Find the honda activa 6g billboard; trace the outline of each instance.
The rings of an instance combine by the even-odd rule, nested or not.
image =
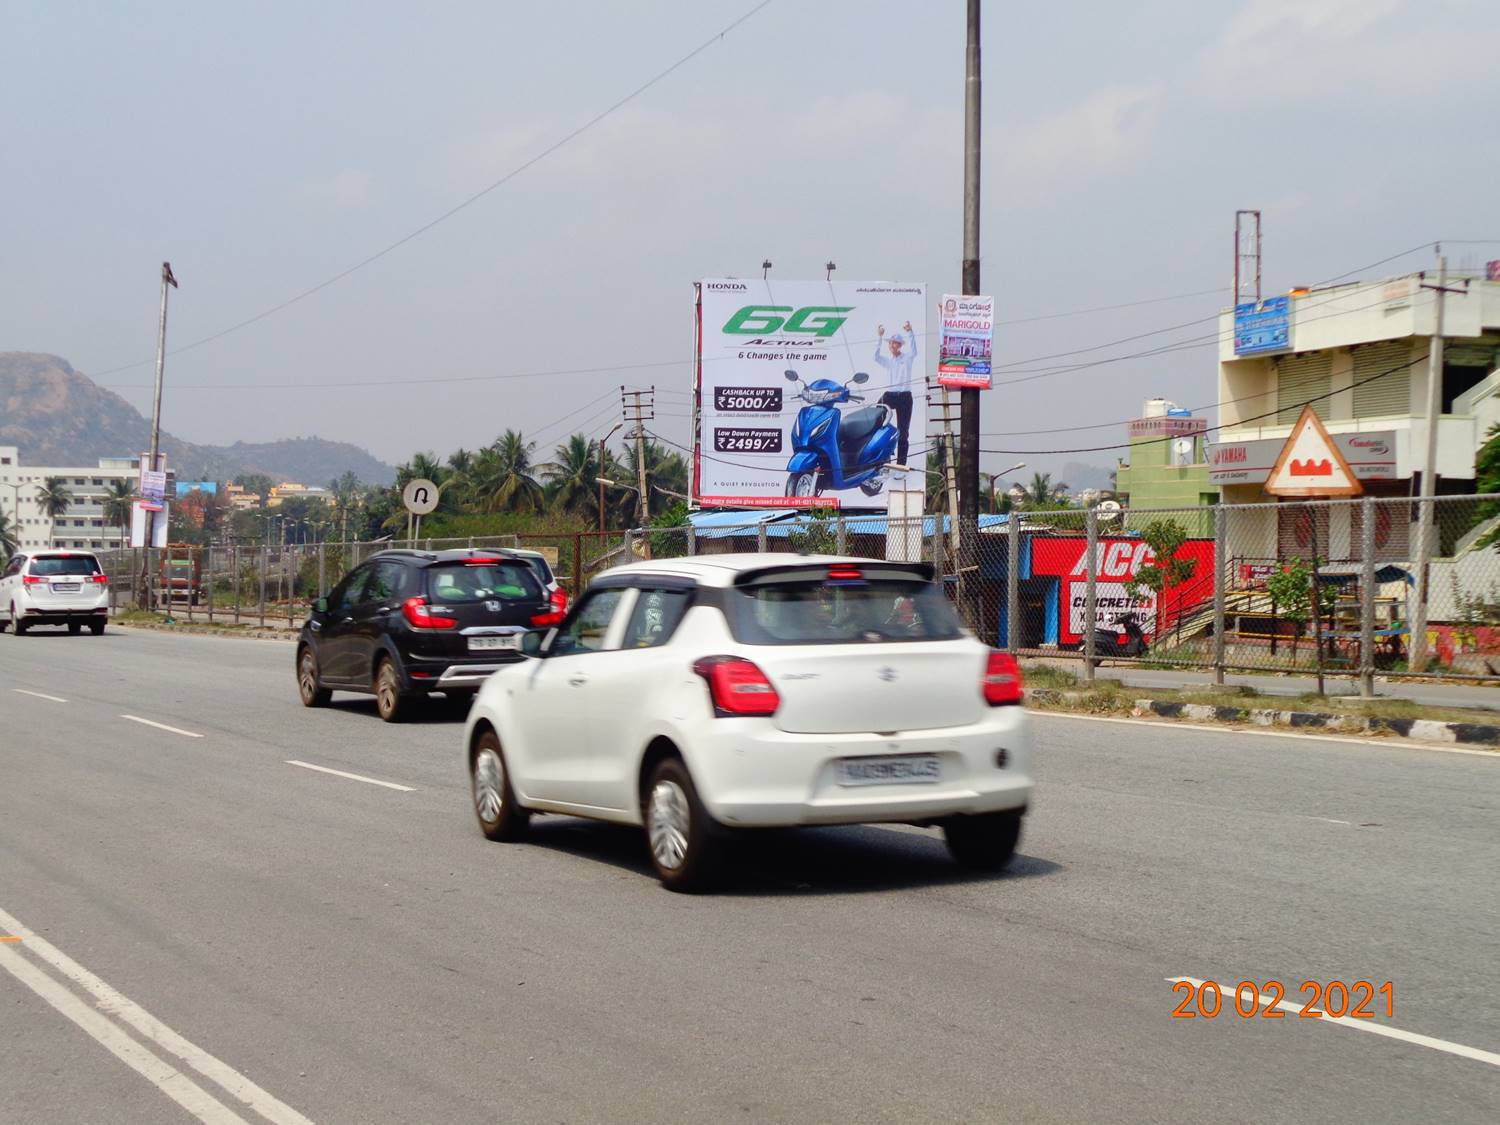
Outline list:
[[[834,282],[709,279],[698,282],[698,379],[701,401],[696,490],[703,504],[718,506],[883,508],[893,466],[924,467],[926,400],[926,286],[920,283]]]

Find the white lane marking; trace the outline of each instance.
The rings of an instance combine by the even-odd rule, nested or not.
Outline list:
[[[403,785],[313,764],[297,760],[285,760],[285,764],[289,764],[324,773],[405,792],[416,791],[413,787]]]
[[[311,1121],[215,1057],[184,1038],[147,1011],[33,932],[12,915],[0,908],[0,922],[9,932],[24,938],[22,947],[54,967],[66,978],[84,989],[96,999],[99,1010],[120,1020],[136,1030],[152,1043],[180,1059],[275,1125],[314,1125]],[[103,1019],[24,961],[23,965],[95,1018]],[[225,1109],[226,1117],[202,1119],[239,1123],[244,1120]],[[9,947],[0,947],[0,959],[7,954],[17,955]],[[134,1048],[135,1042],[104,1021]],[[160,1064],[169,1072],[177,1073],[165,1064]],[[156,1057],[138,1047],[154,1061]]]
[[[199,1120],[210,1125],[245,1125],[249,1123],[180,1072],[138,1043],[123,1030],[91,1008],[66,988],[49,977],[8,946],[0,946],[0,966],[125,1063]]]
[[[25,689],[13,688],[14,692],[58,703],[67,703],[68,700],[48,694]]]
[[[1089,715],[1029,709],[1028,713],[1033,716],[1084,721],[1090,721],[1148,726],[1158,729],[1166,728],[1212,732],[1221,734],[1281,738],[1375,747],[1394,750],[1410,750],[1486,757],[1500,762],[1500,751],[1478,750],[1399,738],[1385,739],[1366,739],[1344,736],[1305,734],[1295,732],[1238,726],[1224,726],[1187,722],[1170,719],[1151,720],[1110,716]]]
[[[1318,1022],[1350,1028],[1426,1047],[1461,1057],[1500,1067],[1500,1054],[1392,1027],[1368,1019],[1332,1016],[1318,1009],[1311,1009],[1317,1013]],[[1289,1001],[1283,1000],[1267,1007],[1294,1014],[1302,1011],[1302,1005]],[[1203,980],[1190,977],[1165,977],[1169,983],[1188,982],[1196,988],[1204,984]]]
[[[192,732],[129,714],[123,714],[119,717],[168,732],[192,738],[203,738],[202,734]]]

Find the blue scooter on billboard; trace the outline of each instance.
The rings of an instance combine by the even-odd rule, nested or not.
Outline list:
[[[791,432],[792,455],[787,466],[786,496],[796,498],[810,498],[821,494],[827,488],[841,490],[858,486],[868,497],[880,494],[897,448],[897,429],[891,422],[891,408],[883,403],[844,412],[838,408],[845,403],[865,401],[863,397],[852,392],[849,385],[867,383],[869,375],[860,371],[843,385],[831,379],[819,379],[808,385],[795,370],[785,370],[786,380],[803,385],[797,397],[807,404],[800,409]]]

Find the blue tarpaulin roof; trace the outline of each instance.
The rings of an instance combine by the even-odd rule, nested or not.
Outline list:
[[[828,526],[836,523],[837,515],[831,515],[827,521],[809,519],[798,509],[768,509],[747,511],[722,511],[694,513],[690,518],[698,537],[710,539],[759,536],[759,526],[764,523],[767,539],[782,539],[813,526]],[[844,516],[847,533],[859,535],[885,535],[889,518],[876,514],[859,514]],[[1002,514],[982,514],[977,518],[980,530],[1006,526],[1009,516]],[[938,517],[930,515],[923,518],[922,536],[932,536],[938,529]],[[944,514],[941,518],[941,531],[948,534],[951,520]]]

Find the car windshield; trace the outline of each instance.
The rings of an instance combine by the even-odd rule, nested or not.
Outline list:
[[[523,556],[522,560],[530,567],[544,587],[553,581],[553,575],[547,562],[544,558],[539,557]]]
[[[32,559],[30,574],[37,576],[85,576],[99,573],[99,566],[95,558],[84,556],[43,556]]]
[[[736,639],[747,644],[812,644],[950,640],[962,635],[960,623],[941,591],[931,583],[908,578],[888,579],[872,576],[855,580],[806,580],[760,583],[734,589],[730,596],[730,626]]]
[[[499,562],[446,564],[433,567],[428,571],[428,586],[433,602],[448,604],[470,603],[491,600],[514,601],[538,601],[542,599],[542,588],[532,571],[524,562]]]

